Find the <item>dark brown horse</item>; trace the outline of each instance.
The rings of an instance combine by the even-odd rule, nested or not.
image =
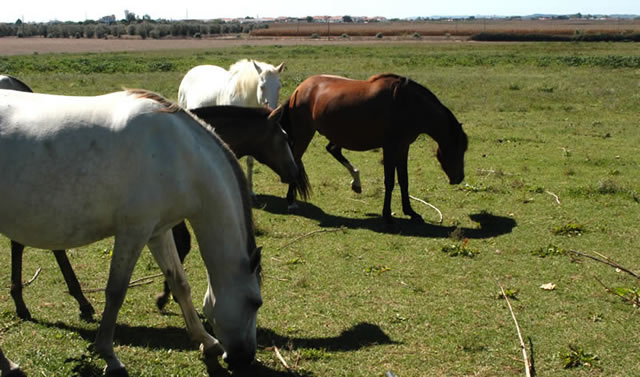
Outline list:
[[[390,201],[397,171],[401,191],[403,212],[413,220],[422,222],[422,218],[411,208],[408,187],[407,159],[410,145],[422,133],[426,133],[438,143],[437,158],[452,184],[459,184],[464,178],[464,156],[468,142],[467,137],[453,113],[439,101],[433,93],[413,80],[393,74],[374,75],[365,81],[325,75],[312,76],[299,85],[288,100],[276,110],[283,113],[281,122],[284,129],[289,135],[295,159],[301,171],[301,176],[306,176],[301,158],[316,131],[328,139],[327,151],[346,167],[353,176],[352,189],[357,192],[361,191],[359,173],[342,154],[341,148],[358,151],[383,147],[385,195],[382,216],[388,224],[393,222]],[[302,191],[290,185],[287,198],[290,208],[295,208],[296,191],[304,200],[308,195],[308,191]]]

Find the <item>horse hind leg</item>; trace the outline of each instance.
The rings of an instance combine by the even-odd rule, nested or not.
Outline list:
[[[182,222],[172,228],[172,232],[179,258],[181,263],[183,263],[186,256],[189,252],[191,248],[191,236],[184,220]],[[156,305],[160,311],[163,311],[169,299],[171,291],[167,281],[165,278],[163,292],[162,292],[156,296]]]
[[[344,156],[342,153],[342,149],[334,144],[329,142],[325,149],[348,170],[352,177],[351,186],[352,190],[357,193],[361,193],[362,189],[359,170],[354,167]]]
[[[13,299],[18,317],[24,320],[31,320],[31,315],[24,301],[22,291],[23,291],[22,274],[22,258],[24,249],[24,245],[14,241],[11,241],[11,284],[10,293]]]
[[[60,269],[63,275],[71,296],[75,298],[79,306],[81,313],[81,318],[89,322],[91,322],[95,313],[94,309],[90,303],[83,294],[81,287],[64,250],[54,250],[53,252]]]

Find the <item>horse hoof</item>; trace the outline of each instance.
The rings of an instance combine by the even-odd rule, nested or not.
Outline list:
[[[168,296],[162,293],[156,296],[156,305],[160,312],[164,310],[164,308],[168,302]]]
[[[25,321],[29,321],[33,318],[32,317],[28,309],[25,308],[24,310],[17,310],[17,314],[19,318]]]
[[[94,317],[95,312],[94,308],[89,304],[80,307],[80,312],[81,310],[80,317],[81,319],[87,322],[94,322],[93,315]]]
[[[125,368],[120,368],[112,370],[109,371],[105,371],[105,377],[129,377],[128,373]]]
[[[9,371],[6,375],[2,375],[4,376],[9,377],[27,377],[26,373],[24,373],[20,368]]]
[[[419,224],[423,224],[424,222],[423,218],[419,215],[418,214],[415,214],[411,215],[411,221],[414,223]]]
[[[360,194],[362,192],[362,188],[363,187],[352,184],[351,187],[352,191],[354,191],[356,193]]]

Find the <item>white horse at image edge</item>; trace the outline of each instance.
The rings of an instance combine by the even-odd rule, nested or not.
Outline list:
[[[229,105],[247,107],[261,107],[266,106],[272,109],[278,108],[279,94],[281,86],[280,75],[284,68],[284,62],[275,67],[270,64],[253,60],[242,59],[230,66],[229,70],[213,65],[199,65],[189,70],[181,82],[178,93],[178,104],[188,110],[212,106]],[[254,161],[253,157],[247,155],[247,178],[252,197],[254,197],[252,175]]]
[[[116,321],[135,265],[145,244],[162,270],[181,308],[190,337],[199,342],[206,356],[222,355],[231,368],[251,364],[256,354],[256,314],[262,302],[260,290],[260,249],[256,247],[250,203],[246,182],[235,157],[207,125],[158,95],[146,91],[134,90],[95,97],[69,97],[0,90],[0,166],[5,184],[0,185],[0,233],[23,244],[45,249],[66,249],[79,247],[115,235],[110,269],[106,289],[106,303],[95,341],[95,351],[107,362],[106,375],[126,375],[124,364],[114,355],[113,340]],[[189,220],[198,242],[208,278],[208,286],[204,301],[204,312],[218,339],[206,333],[191,300],[189,285],[174,244],[171,228],[184,219]]]

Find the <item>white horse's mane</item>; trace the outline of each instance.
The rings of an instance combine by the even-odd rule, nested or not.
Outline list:
[[[235,91],[242,97],[247,98],[256,93],[258,81],[257,78],[258,74],[254,66],[254,63],[260,67],[263,72],[267,72],[267,74],[278,74],[278,72],[274,66],[267,63],[254,60],[242,59],[231,65],[228,71],[232,79],[235,83]]]

